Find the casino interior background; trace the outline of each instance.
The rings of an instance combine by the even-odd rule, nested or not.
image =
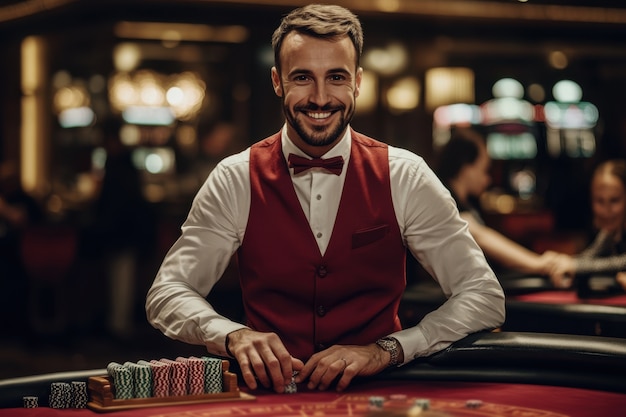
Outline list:
[[[16,173],[24,190],[37,202],[42,214],[37,226],[24,230],[14,254],[26,267],[23,277],[1,269],[3,332],[0,342],[0,378],[52,371],[102,367],[104,359],[161,349],[197,352],[196,348],[165,340],[145,323],[142,299],[167,248],[174,241],[196,190],[217,161],[276,131],[282,122],[279,100],[273,94],[268,74],[273,60],[269,39],[282,14],[306,1],[112,0],[6,0],[0,3],[0,164],[3,181]],[[472,126],[487,137],[493,162],[493,187],[482,202],[489,221],[501,231],[537,251],[553,248],[573,253],[579,250],[588,222],[587,178],[594,163],[611,156],[626,157],[626,8],[613,1],[509,0],[336,0],[360,15],[365,28],[364,83],[353,125],[362,132],[416,152],[432,163],[436,149],[456,126]],[[109,259],[98,235],[104,229],[96,210],[107,155],[102,122],[112,117],[124,119],[120,138],[132,157],[150,213],[149,239],[135,258],[117,257],[118,264],[135,265],[134,281],[115,297],[131,299],[132,337],[113,337],[106,327]],[[216,301],[227,314],[240,312],[230,272]]]

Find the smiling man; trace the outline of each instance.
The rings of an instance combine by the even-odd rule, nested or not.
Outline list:
[[[456,209],[453,199],[421,157],[358,133],[350,127],[362,78],[359,62],[364,38],[358,18],[342,6],[312,5],[294,10],[282,20],[272,39],[276,63],[270,74],[275,93],[281,99],[286,123],[281,131],[220,162],[196,196],[181,235],[166,256],[147,297],[146,307],[149,321],[171,338],[205,346],[210,353],[236,359],[246,385],[255,390],[259,383],[281,393],[297,371],[296,381],[312,389],[345,389],[355,377],[368,376],[436,352],[470,333],[497,327],[504,321],[504,297],[501,287]],[[407,247],[438,282],[449,300],[414,327],[403,329],[397,315],[405,283],[405,260]],[[219,315],[205,299],[226,268],[233,253],[237,252],[246,323],[238,323]]]

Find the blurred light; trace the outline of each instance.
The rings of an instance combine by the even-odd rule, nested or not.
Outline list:
[[[514,197],[506,194],[503,194],[498,196],[495,200],[495,206],[496,210],[500,213],[507,214],[512,213],[514,210],[516,205]]]
[[[87,107],[90,103],[90,97],[86,90],[81,85],[72,85],[70,86],[61,88],[54,93],[53,102],[54,110],[57,114],[65,110],[82,107]]]
[[[147,156],[145,160],[145,169],[150,173],[154,174],[162,172],[165,165],[162,157],[156,153],[152,153]]]
[[[22,43],[21,55],[22,53],[21,82],[22,92],[27,95],[36,93],[38,89],[43,87],[42,83],[43,77],[43,69],[39,64],[43,58],[43,52],[44,44],[42,38],[34,36],[28,36]]]
[[[202,24],[174,23],[148,22],[129,22],[125,21],[117,24],[114,28],[115,35],[121,38],[137,39],[158,40],[170,47],[176,42],[187,41],[216,42],[239,43],[245,42],[249,36],[249,31],[245,26],[235,25],[214,26]]]
[[[548,126],[557,129],[589,129],[595,126],[599,117],[599,113],[597,107],[591,103],[586,102],[572,103],[549,102],[544,105],[545,120]]]
[[[163,32],[161,36],[161,41],[164,47],[169,48],[173,48],[179,45],[182,40],[182,34],[178,30],[172,29],[168,29]]]
[[[106,150],[102,147],[97,147],[92,151],[91,156],[91,163],[92,169],[97,170],[95,171],[100,171],[104,170],[106,162],[107,154]]]
[[[169,107],[159,107],[137,106],[130,106],[122,111],[122,118],[128,123],[140,125],[165,126],[173,125],[175,119],[174,115]]]
[[[537,155],[538,149],[536,139],[531,133],[527,132],[516,134],[508,134],[497,132],[492,132],[487,137],[487,148],[489,156],[494,159],[501,160],[526,159],[534,159]]]
[[[456,68],[445,68],[442,67],[429,69],[426,73],[426,87],[425,94],[426,107],[429,111],[433,111],[438,107],[445,105],[459,103],[473,103],[475,99],[474,90],[474,72],[469,68],[458,67]]]
[[[173,112],[177,119],[182,120],[190,120],[198,113],[202,105],[205,95],[206,84],[194,73],[188,71],[172,77],[171,85],[167,91],[166,100],[171,107]]]
[[[184,94],[181,88],[179,87],[172,87],[167,90],[166,97],[167,102],[171,105],[174,106],[178,105],[182,103],[184,98]]]
[[[119,131],[120,139],[121,143],[127,146],[135,146],[139,144],[141,140],[141,132],[139,127],[134,125],[126,124],[121,127],[120,133]]]
[[[156,203],[164,200],[167,194],[165,189],[166,188],[159,184],[147,184],[144,190],[144,194],[147,200],[151,202]]]
[[[138,45],[134,43],[123,43],[116,45],[113,51],[113,60],[115,68],[119,71],[127,72],[136,68],[141,60],[141,51]]]
[[[195,127],[188,125],[181,125],[176,129],[175,136],[176,142],[182,150],[195,151],[198,140],[197,135],[197,131]]]
[[[364,70],[360,87],[359,94],[356,100],[356,113],[359,114],[371,112],[375,109],[378,101],[378,77],[373,71]]]
[[[72,76],[67,70],[62,70],[55,73],[52,78],[52,87],[57,90],[62,88],[67,87],[71,84],[72,80]]]
[[[206,83],[198,75],[192,72],[186,72],[166,77],[149,70],[142,70],[133,75],[125,73],[117,73],[111,79],[109,87],[109,97],[112,107],[117,110],[123,112],[130,108],[167,108],[175,119],[186,121],[193,119],[201,109],[205,96]],[[128,111],[126,117],[137,117],[136,109]],[[145,113],[149,110],[142,110],[142,117],[146,114],[149,118],[158,114],[161,110],[156,111],[152,116]],[[165,124],[164,120],[157,124]]]
[[[540,103],[544,101],[545,99],[545,89],[539,84],[534,83],[529,85],[527,89],[527,93],[528,97],[536,103]]]
[[[159,147],[153,148],[142,147],[133,150],[132,157],[134,165],[137,169],[144,170],[152,174],[157,174],[170,173],[174,171],[175,161],[174,151],[170,148]]]
[[[421,90],[419,82],[415,77],[405,77],[393,83],[393,84],[389,89],[387,93],[387,100],[390,110],[403,111],[413,110],[418,106],[419,102],[420,90]]]
[[[376,0],[375,2],[375,6],[379,11],[386,12],[395,12],[399,10],[400,6],[400,0]]]
[[[524,88],[520,82],[512,78],[504,78],[499,80],[495,83],[492,88],[492,93],[495,98],[514,97],[512,98],[522,99],[524,95]]]
[[[26,192],[43,194],[46,190],[47,161],[44,154],[45,144],[49,143],[48,115],[50,111],[44,87],[46,83],[48,66],[45,58],[46,44],[42,37],[28,36],[21,43],[21,87],[23,95],[21,101],[20,151],[21,155],[21,185]]]
[[[532,122],[535,117],[535,110],[533,105],[525,100],[521,100],[511,97],[507,97],[505,98],[498,98],[490,100],[482,105],[483,119],[484,123],[488,125],[498,123],[505,121],[517,121]]]
[[[84,127],[89,126],[93,123],[95,119],[95,115],[91,108],[87,107],[76,107],[74,108],[68,108],[64,110],[59,113],[58,118],[59,123],[62,128],[67,128]]]
[[[548,61],[551,66],[556,69],[565,69],[568,65],[568,59],[566,55],[566,54],[561,51],[554,51],[550,53],[548,57]]]
[[[481,122],[480,110],[479,106],[468,104],[460,103],[440,107],[435,110],[433,115],[436,126],[449,127],[457,125],[461,125],[468,126],[474,124],[480,124]]]
[[[555,84],[552,90],[553,95],[556,100],[560,102],[572,103],[579,102],[582,97],[582,89],[576,82],[569,80],[561,80]]]
[[[53,213],[58,214],[62,212],[64,207],[63,199],[57,194],[52,194],[47,200],[46,205],[46,209],[51,213]]]
[[[458,103],[439,107],[433,112],[433,147],[438,148],[443,146],[450,140],[452,127],[468,127],[474,125],[479,125],[481,122],[481,113],[479,105]]]
[[[384,48],[374,48],[365,52],[363,58],[363,65],[368,69],[376,72],[379,74],[389,76],[395,75],[402,71],[406,66],[408,62],[408,53],[405,47],[398,43],[393,43]]]
[[[536,176],[531,170],[527,169],[523,169],[512,174],[510,179],[510,183],[512,187],[518,194],[520,198],[525,200],[531,198],[535,192],[536,186]]]

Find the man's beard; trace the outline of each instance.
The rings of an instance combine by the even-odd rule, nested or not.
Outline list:
[[[283,111],[288,122],[304,142],[310,146],[321,147],[329,145],[336,141],[345,130],[352,119],[354,114],[354,107],[349,108],[347,112],[344,112],[345,107],[335,108],[331,109],[327,107],[318,108],[304,107],[296,107],[292,112],[288,106],[286,106],[283,99]],[[296,115],[300,115],[307,118],[302,112],[311,111],[316,112],[335,111],[339,110],[340,117],[337,124],[328,126],[315,126],[309,127],[312,131],[309,133],[303,121],[298,119]]]

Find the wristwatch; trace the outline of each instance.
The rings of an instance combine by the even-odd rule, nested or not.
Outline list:
[[[379,347],[385,351],[389,352],[390,356],[390,360],[388,365],[389,367],[397,365],[399,361],[399,342],[395,338],[391,337],[383,337],[375,342]]]

